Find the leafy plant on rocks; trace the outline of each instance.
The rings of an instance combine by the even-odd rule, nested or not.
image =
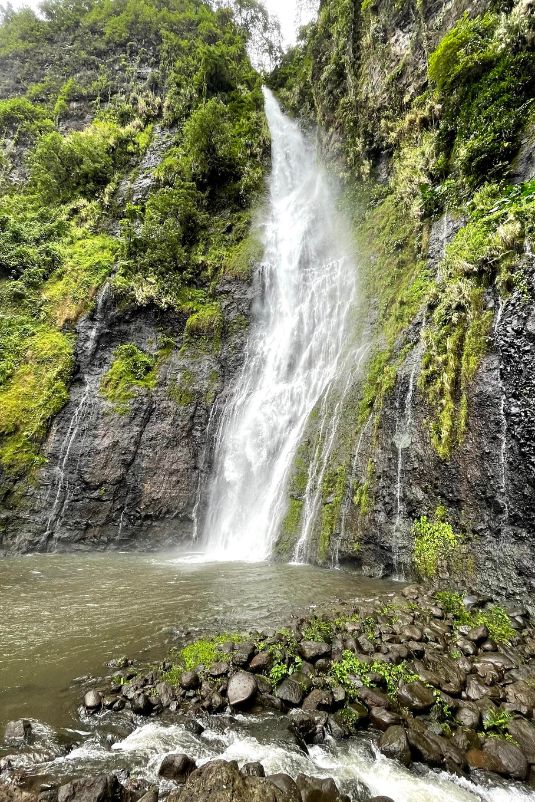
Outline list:
[[[438,507],[432,520],[424,515],[415,521],[412,528],[414,538],[412,559],[414,568],[419,576],[425,579],[430,579],[436,577],[441,565],[448,568],[451,573],[457,570],[456,560],[458,556],[461,543],[460,538],[454,531],[450,523],[445,520],[442,509]]]
[[[393,695],[400,684],[414,681],[419,678],[409,668],[407,662],[403,661],[396,665],[380,661],[375,661],[370,664],[365,663],[349,650],[344,650],[341,659],[333,663],[330,672],[331,678],[344,687],[350,698],[357,696],[357,688],[355,684],[355,678],[368,687],[373,687],[379,684],[374,675],[378,676],[387,689],[388,693]]]
[[[483,728],[488,735],[491,735],[504,737],[508,734],[507,729],[512,719],[512,715],[509,711],[499,708],[495,709],[490,709],[486,710],[483,716]]]
[[[319,642],[324,641],[329,641],[332,635],[332,631],[333,627],[331,622],[314,617],[308,623],[303,629],[302,632],[303,638],[306,640]]]
[[[508,644],[515,636],[516,632],[505,609],[497,604],[482,610],[471,611],[466,608],[462,596],[458,593],[447,591],[439,591],[434,595],[446,612],[452,615],[456,626],[464,625],[472,627],[485,626],[489,634],[489,638],[499,644]]]

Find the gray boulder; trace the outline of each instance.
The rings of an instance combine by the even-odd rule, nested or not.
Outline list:
[[[241,706],[245,705],[253,700],[257,691],[257,684],[253,675],[244,671],[239,671],[230,677],[227,690],[227,696],[229,704],[233,706]]]
[[[179,783],[184,783],[191,773],[195,770],[196,766],[195,762],[188,756],[183,753],[170,753],[164,757],[160,765],[158,773],[163,778],[172,780]]]
[[[411,765],[411,753],[405,729],[400,725],[391,725],[382,735],[378,744],[380,751],[388,757],[397,760],[405,766]]]
[[[5,742],[11,745],[15,745],[32,742],[33,734],[33,729],[30,721],[26,719],[19,719],[7,723],[4,736]]]
[[[263,778],[255,776],[246,776],[240,773],[237,762],[211,761],[193,772],[188,778],[184,787],[180,793],[170,795],[169,802],[296,802],[295,797],[289,795],[276,785]]]
[[[61,786],[58,791],[58,802],[122,802],[126,797],[126,791],[115,775],[105,775],[92,778],[85,778],[74,781]]]
[[[291,705],[297,706],[301,703],[304,694],[303,689],[297,681],[289,677],[282,681],[275,691],[275,696],[279,699]]]

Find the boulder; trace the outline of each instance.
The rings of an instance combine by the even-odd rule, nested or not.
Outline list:
[[[296,779],[296,784],[301,796],[302,802],[340,802],[341,798],[339,791],[333,779],[331,778],[322,779],[314,777],[309,777],[299,773]]]
[[[280,685],[275,689],[275,697],[289,704],[296,706],[300,704],[303,698],[304,693],[302,687],[298,682],[290,677],[288,677],[282,681]]]
[[[239,771],[238,765],[235,761],[227,762],[219,760],[210,762],[192,772],[180,794],[176,796],[173,802],[302,802],[294,796],[290,796],[276,785],[263,778],[255,776],[246,776]]]
[[[331,649],[330,645],[324,642],[308,641],[302,641],[299,645],[298,649],[301,657],[307,661],[313,662],[318,659],[326,656],[331,653]]]
[[[17,745],[25,743],[30,743],[33,737],[33,731],[31,722],[26,719],[19,719],[7,723],[5,729],[4,738],[5,742],[11,745]]]
[[[489,634],[486,626],[482,625],[481,626],[472,628],[467,632],[466,637],[470,640],[476,643],[480,643],[488,639]]]
[[[401,637],[404,641],[413,641],[418,642],[422,640],[423,636],[422,630],[418,627],[414,625],[409,625],[404,627],[400,633]]]
[[[519,712],[525,715],[531,715],[535,707],[535,689],[522,680],[511,684],[506,687],[506,695],[507,701],[511,710]]]
[[[227,675],[229,671],[230,667],[229,662],[220,661],[214,663],[210,668],[208,672],[211,677],[218,678]]]
[[[141,691],[136,693],[133,697],[130,702],[132,711],[137,714],[142,715],[149,715],[152,711],[153,707],[149,698],[144,692]]]
[[[101,708],[102,700],[102,695],[99,691],[95,690],[90,690],[85,694],[84,699],[84,705],[88,711],[95,711]]]
[[[61,786],[58,790],[57,798],[58,802],[122,802],[127,796],[125,790],[115,775],[111,774],[96,777],[79,779]]]
[[[406,732],[403,726],[397,725],[392,725],[381,735],[378,745],[381,752],[389,758],[397,760],[407,767],[411,764],[411,753]]]
[[[183,753],[169,753],[163,758],[158,771],[159,776],[180,783],[184,783],[189,775],[195,770],[196,764],[190,757]]]
[[[255,672],[264,670],[270,667],[273,661],[273,658],[270,652],[266,651],[262,651],[255,655],[250,662],[249,667],[250,670]]]
[[[376,688],[361,687],[358,691],[358,696],[364,703],[370,707],[383,707],[388,708],[392,704],[387,694]]]
[[[383,707],[372,707],[370,710],[370,724],[377,729],[384,731],[390,727],[401,723],[401,720],[398,714]]]
[[[289,718],[291,727],[297,735],[305,744],[309,744],[313,743],[317,733],[318,724],[314,715],[299,708],[294,708],[290,711]]]
[[[401,705],[412,711],[421,712],[429,710],[435,702],[435,698],[432,690],[419,680],[413,682],[400,685],[397,694],[398,699]]]
[[[492,759],[493,766],[492,771],[507,777],[518,780],[525,780],[528,773],[528,762],[525,756],[517,745],[511,742],[501,738],[488,738],[483,745],[483,752]]]
[[[155,686],[155,690],[161,703],[163,707],[169,707],[174,698],[174,694],[173,690],[169,684],[165,682],[160,682]]]
[[[194,690],[198,688],[200,684],[200,680],[198,674],[194,671],[186,671],[182,673],[180,680],[180,685],[183,689],[188,690]]]
[[[325,710],[328,711],[332,709],[333,705],[333,695],[329,690],[317,689],[312,690],[305,699],[302,706],[305,711]]]
[[[282,773],[278,773],[266,776],[266,780],[281,790],[285,795],[289,802],[302,802],[301,795],[299,790],[295,782],[288,774]]]
[[[244,671],[239,671],[231,676],[227,688],[227,696],[229,704],[233,706],[243,706],[251,702],[255,697],[257,690],[257,685],[254,675]]]
[[[478,707],[474,704],[469,702],[464,702],[457,710],[455,714],[455,719],[457,723],[466,728],[475,729],[478,727],[480,721],[481,713]]]
[[[508,731],[523,753],[530,764],[535,764],[535,726],[525,719],[517,718],[510,722],[508,726]]]
[[[238,666],[245,666],[249,661],[253,655],[255,650],[255,644],[251,641],[245,641],[237,644],[236,650],[232,656],[233,663]]]
[[[443,738],[431,732],[422,722],[414,720],[410,722],[407,731],[407,738],[411,750],[411,754],[414,760],[419,760],[429,766],[444,766],[444,755],[442,747]]]

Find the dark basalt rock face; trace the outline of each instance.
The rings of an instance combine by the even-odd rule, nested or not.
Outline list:
[[[363,476],[372,450],[376,464],[373,504],[363,528],[349,511],[348,537],[340,545],[340,559],[355,562],[352,549],[354,528],[362,531],[361,549],[357,563],[371,575],[384,575],[393,572],[393,542],[397,540],[399,564],[410,572],[412,540],[410,533],[412,522],[423,512],[445,504],[454,527],[468,528],[475,568],[468,580],[479,590],[526,599],[535,587],[535,563],[533,557],[532,533],[535,522],[535,282],[532,277],[528,297],[516,292],[506,300],[500,310],[495,298],[488,296],[488,305],[495,310],[491,344],[482,361],[470,392],[469,407],[469,427],[464,440],[448,462],[440,459],[431,445],[429,434],[429,408],[416,385],[419,372],[419,323],[414,326],[414,347],[399,372],[396,387],[385,403],[378,438],[373,444],[364,440],[359,459]],[[396,425],[401,410],[404,415],[411,377],[413,384],[411,407],[412,425],[402,456],[402,502],[398,533],[393,533],[397,510],[398,452],[395,441]],[[535,258],[528,256],[531,275],[535,266]]]
[[[185,316],[148,307],[121,309],[107,284],[101,290],[94,312],[77,323],[76,369],[70,391],[70,401],[55,418],[43,448],[45,463],[34,481],[17,492],[7,492],[1,514],[3,527],[0,543],[4,551],[98,549],[126,547],[153,548],[189,542],[194,531],[194,513],[200,485],[206,482],[211,448],[225,394],[242,361],[246,331],[242,323],[248,317],[253,290],[248,282],[230,278],[220,283],[218,295],[226,324],[220,349],[207,342],[186,342],[184,335]],[[112,360],[115,347],[131,341],[148,353],[156,354],[158,341],[163,333],[175,342],[171,354],[161,364],[156,387],[149,392],[137,392],[124,414],[118,414],[98,390]],[[177,400],[174,389],[187,376],[187,394]]]

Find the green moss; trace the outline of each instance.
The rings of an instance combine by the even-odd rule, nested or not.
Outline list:
[[[286,560],[291,559],[297,541],[300,533],[300,525],[304,501],[300,498],[289,497],[287,509],[281,525],[281,529],[274,550],[278,558]]]
[[[489,185],[475,195],[471,205],[471,219],[457,233],[447,248],[445,258],[440,268],[441,280],[429,297],[429,311],[424,336],[425,347],[419,385],[427,396],[433,414],[430,424],[432,442],[438,454],[445,459],[450,457],[454,447],[461,443],[467,427],[468,403],[471,385],[485,351],[493,317],[492,311],[487,308],[485,289],[494,284],[501,294],[520,285],[522,278],[515,269],[526,235],[532,236],[535,214],[535,182],[528,182],[515,188]]]
[[[250,231],[247,237],[237,244],[227,249],[222,255],[220,260],[223,264],[223,273],[228,277],[246,280],[250,278],[254,265],[260,261],[263,251],[263,247],[256,231]]]
[[[195,388],[195,384],[196,378],[192,371],[186,369],[181,371],[178,379],[170,385],[168,392],[171,399],[179,406],[187,406],[195,402],[197,395]]]
[[[207,639],[199,639],[187,645],[179,650],[177,657],[177,664],[173,666],[170,670],[163,675],[162,679],[172,685],[177,685],[180,681],[181,676],[184,671],[197,669],[201,666],[207,671],[214,663],[223,658],[222,652],[218,648],[224,643],[238,643],[244,640],[246,636],[240,633],[224,633]]]
[[[483,73],[488,65],[493,63],[495,56],[492,45],[492,39],[498,23],[498,19],[495,15],[488,13],[480,17],[470,18],[466,12],[444,36],[433,53],[429,57],[429,77],[442,92],[457,86],[459,82],[464,83],[472,81]]]
[[[223,326],[223,318],[220,304],[217,302],[212,302],[205,305],[187,319],[185,331],[186,337],[191,338],[199,338],[210,341],[215,347],[219,342],[222,334]]]
[[[152,390],[157,382],[157,357],[146,354],[133,343],[128,343],[119,346],[115,349],[112,363],[101,381],[100,394],[111,403],[115,412],[119,414],[124,414],[128,411],[129,403],[140,390]]]
[[[347,477],[347,469],[345,465],[339,465],[326,471],[322,485],[322,504],[320,532],[317,557],[320,562],[325,562],[329,555],[332,537],[337,531],[345,492]]]
[[[370,459],[367,464],[365,478],[357,484],[353,498],[353,503],[358,509],[361,516],[366,516],[370,507],[370,494],[375,467],[374,459]]]
[[[414,537],[412,561],[418,576],[424,579],[431,579],[436,577],[441,565],[447,566],[449,571],[458,571],[460,566],[457,562],[459,558],[460,538],[454,531],[451,525],[445,520],[443,508],[437,508],[433,519],[429,520],[426,516],[422,516],[413,524],[412,531]]]
[[[50,420],[68,400],[68,386],[73,360],[73,338],[42,325],[24,344],[21,364],[14,368],[9,379],[0,390],[0,463],[7,472],[16,475],[29,470],[40,463],[39,447]]]
[[[444,112],[441,127],[441,140],[444,157],[450,160],[450,172],[460,180],[456,195],[465,195],[470,187],[478,186],[493,176],[503,177],[518,147],[520,134],[526,119],[526,110],[532,104],[535,85],[535,67],[530,53],[526,51],[526,32],[517,13],[501,19],[497,14],[487,13],[482,16],[471,18],[466,14],[447,33],[429,58],[429,75],[444,103]]]
[[[73,322],[91,307],[96,291],[110,273],[114,264],[118,249],[118,243],[107,235],[95,235],[87,234],[60,248],[59,253],[62,263],[60,268],[54,272],[43,288],[43,294],[47,301],[48,312],[57,326],[61,327],[67,322]]]

